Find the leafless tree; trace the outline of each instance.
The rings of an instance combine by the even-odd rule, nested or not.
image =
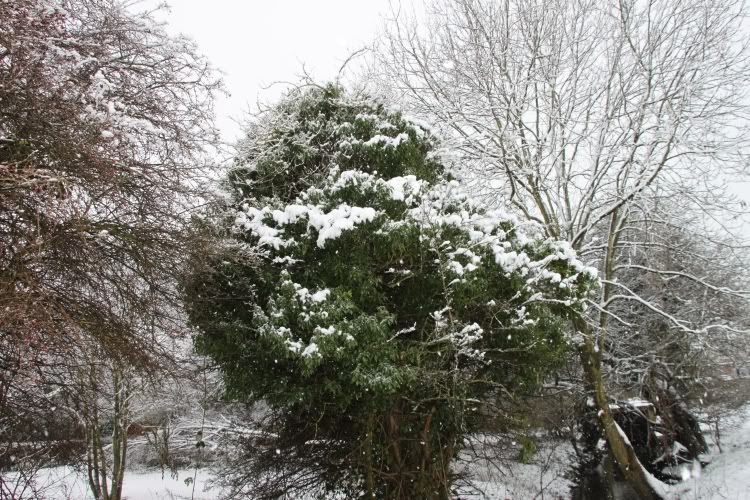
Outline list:
[[[652,231],[655,218],[643,223],[644,207],[656,195],[678,199],[704,220],[719,212],[736,214],[743,210],[726,192],[727,181],[746,175],[749,63],[744,4],[741,0],[681,1],[549,1],[435,0],[417,14],[396,9],[375,47],[370,77],[415,114],[433,121],[462,153],[460,164],[494,202],[509,205],[528,220],[540,224],[551,237],[568,239],[580,254],[600,265],[602,287],[588,318],[581,318],[574,325],[586,381],[594,395],[602,429],[622,473],[645,499],[659,496],[612,417],[602,371],[602,357],[608,342],[608,332],[629,324],[616,313],[623,304],[632,304],[660,317],[670,330],[691,336],[691,342],[718,342],[728,334],[745,335],[741,330],[710,315],[687,317],[674,314],[654,297],[640,294],[622,281],[641,264],[627,264],[634,232]],[[747,300],[747,292],[731,289],[713,277],[661,260],[656,268],[641,265],[640,274],[688,281],[711,294]],[[650,236],[637,242],[640,252],[665,244]]]
[[[222,87],[213,70],[188,39],[168,35],[150,12],[135,12],[136,6],[121,0],[16,0],[0,2],[0,245],[0,413],[6,419],[0,429],[1,442],[20,436],[12,423],[33,409],[43,410],[49,383],[64,383],[57,375],[81,364],[80,353],[94,345],[101,358],[122,367],[154,368],[168,352],[160,346],[160,339],[184,333],[174,281],[186,243],[184,235],[190,209],[200,202],[202,183],[217,134],[213,124],[213,98]]]

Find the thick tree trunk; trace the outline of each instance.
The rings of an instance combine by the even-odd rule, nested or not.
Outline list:
[[[582,318],[577,318],[573,321],[577,331],[583,335],[584,342],[579,348],[579,354],[584,370],[586,382],[593,394],[594,401],[598,411],[598,419],[614,460],[625,479],[643,500],[662,500],[662,496],[655,488],[649,480],[647,471],[643,468],[627,438],[615,421],[610,411],[609,402],[604,385],[601,370],[601,359],[599,350],[596,345],[589,326]]]

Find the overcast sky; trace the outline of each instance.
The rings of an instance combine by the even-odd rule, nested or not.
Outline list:
[[[170,11],[158,17],[167,22],[169,31],[187,35],[197,42],[200,51],[223,73],[229,96],[220,99],[217,105],[218,124],[225,139],[232,142],[239,137],[240,129],[236,122],[255,106],[257,100],[269,102],[278,97],[285,86],[272,83],[298,81],[303,68],[319,82],[335,79],[342,64],[351,53],[371,43],[379,31],[383,17],[391,12],[391,0],[170,0]],[[750,184],[735,184],[733,191],[750,205]],[[394,5],[415,5],[414,0],[394,0]],[[159,0],[145,0],[145,5],[157,5]],[[746,225],[744,232],[750,236],[750,225]]]
[[[381,16],[389,12],[389,0],[170,0],[170,12],[158,17],[167,22],[169,31],[186,34],[198,43],[199,49],[215,66],[223,71],[226,87],[232,96],[220,100],[217,110],[219,125],[226,140],[236,139],[239,129],[231,118],[241,118],[248,107],[253,107],[259,97],[263,101],[277,97],[283,88],[278,85],[266,91],[262,89],[276,81],[298,81],[303,67],[320,82],[335,78],[341,65],[351,53],[370,43],[379,29]]]

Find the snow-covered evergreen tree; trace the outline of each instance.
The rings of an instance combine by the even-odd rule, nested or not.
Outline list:
[[[516,387],[533,385],[562,361],[568,343],[561,320],[581,310],[583,298],[596,281],[596,272],[582,265],[566,243],[537,238],[505,213],[486,209],[468,197],[435,155],[436,140],[426,127],[385,109],[381,104],[333,86],[298,88],[252,123],[225,184],[229,194],[220,219],[227,228],[219,249],[209,261],[197,257],[185,285],[191,319],[199,329],[197,348],[215,359],[223,370],[230,396],[269,403],[272,416],[264,452],[256,452],[247,469],[236,468],[231,480],[237,494],[246,493],[250,477],[268,493],[283,487],[309,489],[315,484],[356,490],[369,498],[448,498],[453,478],[450,467],[466,436],[478,423],[482,399]]]

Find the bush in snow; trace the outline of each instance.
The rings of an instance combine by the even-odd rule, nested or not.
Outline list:
[[[526,235],[510,215],[484,208],[467,196],[434,154],[436,140],[426,128],[362,96],[348,94],[334,85],[293,90],[276,106],[261,114],[251,125],[227,178],[225,208],[203,223],[219,237],[211,257],[196,254],[184,286],[191,320],[199,329],[197,348],[217,361],[223,371],[230,396],[250,401],[266,400],[271,414],[252,444],[263,444],[234,463],[228,478],[236,494],[270,495],[326,487],[377,498],[447,498],[454,480],[450,466],[467,434],[479,425],[482,398],[536,383],[562,360],[568,344],[560,321],[582,309],[582,300],[596,281],[595,272],[583,266],[566,244]]]

